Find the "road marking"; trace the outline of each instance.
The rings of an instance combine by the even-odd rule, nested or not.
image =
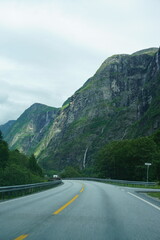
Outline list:
[[[160,211],[160,207],[157,206],[147,201],[142,198],[138,197],[138,196],[132,193],[129,192],[127,193],[142,201],[150,205]]]
[[[13,240],[23,240],[24,239],[29,235],[27,234],[23,235],[22,235],[15,239]]]
[[[68,202],[56,211],[53,213],[54,215],[58,214],[69,205],[79,197],[78,193],[75,197],[74,197]]]
[[[82,184],[82,189],[79,191],[82,192],[84,191],[84,184]]]
[[[79,191],[82,192],[84,191],[84,187]]]

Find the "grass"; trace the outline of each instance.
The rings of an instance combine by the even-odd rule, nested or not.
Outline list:
[[[152,197],[157,198],[160,200],[160,192],[156,192],[158,193],[147,193],[148,195]]]
[[[142,54],[146,54],[152,56],[156,55],[155,54],[158,50],[158,48],[148,48],[150,49],[146,49],[138,51],[132,54],[131,56],[137,56]]]
[[[69,103],[68,103],[64,105],[63,105],[61,109],[62,110],[66,109],[69,105]]]
[[[93,86],[93,82],[90,82],[88,83],[83,86],[78,90],[77,89],[76,93],[78,93],[78,94],[83,92],[89,89]]]
[[[149,185],[151,186],[146,185],[142,185],[132,184],[126,184],[122,183],[124,184],[120,183],[106,182],[104,183],[111,184],[119,186],[128,187],[139,188],[154,189],[160,189],[160,185],[151,185],[153,186]]]

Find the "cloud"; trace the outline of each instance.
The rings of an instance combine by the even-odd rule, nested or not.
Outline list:
[[[154,0],[86,0],[77,1],[73,0],[26,0],[6,0],[0,2],[0,84],[1,88],[0,93],[0,108],[1,110],[0,123],[8,120],[17,118],[25,109],[35,102],[39,102],[53,106],[60,107],[66,99],[82,86],[85,81],[94,74],[104,60],[111,55],[118,53],[130,53],[145,48],[159,46],[160,33],[157,28],[160,18],[159,12],[160,6],[160,0]]]
[[[2,105],[6,103],[7,101],[8,103],[8,95],[0,92],[0,105]]]
[[[24,1],[19,5],[19,1],[7,2],[0,5],[0,20],[1,26],[5,27],[5,29],[10,29],[15,32],[33,32],[33,34],[41,31],[44,35],[49,34],[52,38],[56,36],[60,39],[64,39],[70,43],[75,45],[78,47],[80,46],[90,50],[103,53],[109,47],[117,43],[117,30],[119,34],[118,38],[120,42],[126,44],[127,40],[122,30],[129,30],[132,38],[135,30],[142,28],[144,24],[141,20],[143,17],[143,12],[140,13],[134,12],[135,4],[131,1],[122,1],[82,1],[80,5],[78,2],[69,1],[70,5],[64,1],[60,3],[57,1],[47,1],[47,4],[42,1],[33,1],[35,2],[28,1],[24,5]],[[135,25],[135,20],[133,21],[134,17],[138,18],[139,22],[139,26]],[[128,18],[126,22],[126,14]]]

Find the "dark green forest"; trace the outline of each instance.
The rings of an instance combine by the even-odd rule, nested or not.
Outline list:
[[[93,165],[88,168],[81,170],[72,166],[69,166],[59,173],[57,171],[53,174],[59,174],[62,178],[69,177],[95,177],[117,179],[129,180],[138,181],[146,181],[146,172],[147,168],[144,163],[150,163],[152,164],[149,169],[149,181],[160,181],[160,130],[148,137],[143,137],[135,139],[115,141],[111,142],[104,146],[100,150],[97,154]],[[28,157],[17,150],[10,151],[7,142],[3,140],[2,134],[0,131],[0,186],[13,185],[33,183],[40,182],[44,181],[43,173],[33,154],[29,157]]]
[[[51,171],[51,176],[53,174],[57,174],[63,178],[88,177],[94,177],[103,178],[124,180],[139,181],[147,181],[147,166],[145,166],[145,163],[149,163],[153,164],[149,168],[149,181],[155,181],[160,182],[160,129],[151,136],[142,137],[134,139],[114,141],[109,143],[101,148],[97,153],[92,165],[84,169],[80,169],[74,166],[68,166],[60,172],[56,171]],[[50,170],[46,173],[49,174]]]
[[[33,154],[29,157],[21,153],[17,150],[10,151],[8,147],[8,146],[7,142],[3,140],[3,137],[1,131],[0,134],[0,186],[14,185],[25,184],[40,182],[44,181],[42,170],[37,163],[35,158]]]
[[[149,181],[160,181],[160,130],[151,136],[147,137],[143,137],[135,139],[129,140],[113,141],[106,145],[101,149],[97,155],[96,160],[95,167],[95,171],[98,177],[106,178],[117,179],[140,181],[146,181],[146,168],[145,163],[150,163],[152,164],[149,169]]]

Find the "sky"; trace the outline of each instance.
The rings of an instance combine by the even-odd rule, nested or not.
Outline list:
[[[114,54],[130,54],[139,50],[147,48],[160,46],[160,33],[159,29],[160,21],[160,0],[0,0],[0,124],[4,124],[9,120],[15,120],[29,107],[35,103],[40,103],[55,107],[61,107],[64,101],[69,97],[85,83],[87,79],[93,76],[104,60]]]

